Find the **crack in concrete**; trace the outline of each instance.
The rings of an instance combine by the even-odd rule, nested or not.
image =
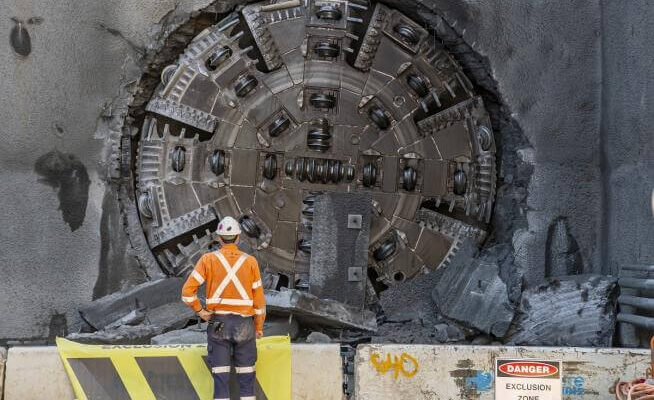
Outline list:
[[[142,56],[146,54],[146,49],[142,46],[137,45],[134,41],[126,37],[120,30],[109,27],[102,23],[98,23],[99,28],[103,29],[113,36],[122,39],[133,51]]]

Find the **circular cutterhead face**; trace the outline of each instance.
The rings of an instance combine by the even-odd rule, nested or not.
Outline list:
[[[148,243],[161,262],[174,274],[183,274],[211,242],[211,230],[219,219],[229,215],[240,221],[244,239],[266,269],[289,276],[291,282],[309,272],[315,200],[326,192],[369,193],[371,218],[368,263],[382,282],[392,284],[448,263],[465,236],[479,242],[485,237],[484,224],[489,221],[495,190],[495,146],[488,114],[466,76],[438,40],[418,23],[381,4],[366,7],[350,1],[312,1],[271,5],[251,4],[205,31],[193,40],[175,64],[163,69],[160,86],[147,106],[148,113],[140,133],[136,166],[138,206]]]

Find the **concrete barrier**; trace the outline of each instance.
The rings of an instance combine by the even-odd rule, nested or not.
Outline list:
[[[55,400],[71,400],[75,399],[70,383],[58,353],[56,347],[14,347],[9,349],[7,360],[4,393],[4,400],[14,400],[27,399],[32,400],[48,398]]]
[[[355,391],[357,400],[402,399],[420,400],[425,399],[467,399],[494,400],[494,364],[496,358],[521,359],[563,360],[563,400],[594,400],[599,399],[614,400],[613,388],[617,380],[630,380],[645,376],[650,363],[650,351],[643,349],[542,348],[474,346],[389,345],[388,345],[367,345],[358,347],[355,359]],[[384,365],[387,355],[391,356],[391,362]],[[400,361],[395,364],[395,355]]]
[[[343,400],[343,371],[340,353],[340,345],[336,344],[321,345],[305,344],[292,344],[292,400]]]
[[[7,359],[4,400],[75,400],[73,392],[56,347],[14,347],[9,350]],[[342,400],[342,369],[339,345],[310,345],[292,344],[292,400]]]
[[[3,389],[4,377],[5,364],[6,360],[7,352],[6,348],[0,347],[0,400],[2,400],[4,391]]]

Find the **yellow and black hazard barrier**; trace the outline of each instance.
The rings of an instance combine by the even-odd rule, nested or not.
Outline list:
[[[205,345],[85,345],[58,338],[57,346],[77,399],[86,400],[212,400],[213,384],[210,370],[207,363],[207,350]],[[258,359],[256,364],[257,388],[257,400],[291,400],[291,352],[289,337],[275,336],[257,340]]]

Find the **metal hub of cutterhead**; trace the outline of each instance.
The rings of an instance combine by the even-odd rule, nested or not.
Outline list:
[[[211,242],[209,227],[227,214],[240,220],[246,240],[267,272],[285,274],[290,282],[306,282],[311,254],[311,229],[316,195],[330,191],[371,193],[372,224],[370,233],[369,264],[379,279],[388,285],[449,263],[464,236],[480,242],[485,238],[484,224],[489,221],[495,193],[495,146],[489,118],[481,99],[450,54],[421,25],[385,5],[360,2],[307,0],[300,2],[249,5],[198,35],[174,64],[164,68],[161,83],[147,107],[148,115],[141,130],[136,164],[137,203],[150,248],[170,274],[185,275]]]

